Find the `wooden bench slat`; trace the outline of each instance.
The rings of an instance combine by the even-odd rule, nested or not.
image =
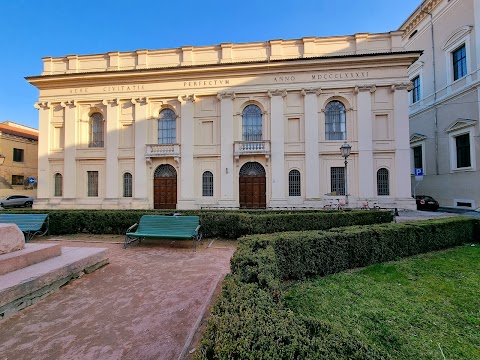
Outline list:
[[[195,247],[195,241],[201,240],[201,234],[199,234],[198,230],[200,226],[200,218],[197,216],[175,216],[153,215],[143,215],[141,218],[135,231],[131,231],[127,230],[124,247],[126,248],[129,243],[144,238],[160,238],[183,239],[192,239]]]

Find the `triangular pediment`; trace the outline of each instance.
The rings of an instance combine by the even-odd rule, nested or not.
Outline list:
[[[448,127],[445,130],[447,133],[463,129],[469,127],[475,126],[476,125],[478,121],[477,120],[465,119],[460,118],[455,121]]]
[[[442,49],[445,50],[454,45],[460,40],[462,39],[470,33],[473,28],[473,27],[468,25],[460,28],[456,30],[448,36],[448,37],[444,44]]]
[[[410,143],[414,143],[416,142],[425,140],[427,137],[424,135],[418,133],[414,133],[410,138]]]

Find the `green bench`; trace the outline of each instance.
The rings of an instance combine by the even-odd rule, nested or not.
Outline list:
[[[192,239],[194,251],[196,251],[196,243],[202,239],[202,233],[199,231],[201,226],[199,216],[174,216],[152,215],[143,215],[140,219],[139,223],[132,225],[126,232],[124,246],[125,250],[129,244],[135,241],[139,241],[139,243],[146,238],[152,239],[156,238],[179,239]]]
[[[30,241],[35,235],[41,236],[46,234],[49,230],[49,221],[48,214],[0,214],[0,223],[12,223],[16,224],[23,233],[25,237],[25,241]]]

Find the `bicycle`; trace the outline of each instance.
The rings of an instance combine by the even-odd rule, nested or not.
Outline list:
[[[367,201],[362,203],[361,210],[379,210],[380,208],[376,202],[373,203],[373,207],[370,207],[368,199]]]
[[[335,199],[337,200],[337,203],[333,203],[331,202],[328,204],[324,205],[323,209],[324,208],[326,210],[342,210],[344,209],[346,205],[345,202],[338,200],[340,199]]]

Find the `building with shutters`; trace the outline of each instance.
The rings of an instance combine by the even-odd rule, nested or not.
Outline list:
[[[443,206],[471,209],[480,206],[479,166],[480,154],[479,134],[480,94],[480,2],[475,0],[425,0],[421,4],[401,26],[399,30],[403,32],[402,43],[406,50],[424,50],[423,54],[409,69],[409,78],[413,85],[409,98],[412,193],[432,196]],[[414,168],[423,168],[423,181],[415,181]]]
[[[38,142],[38,130],[10,121],[5,121],[0,124],[0,154],[5,157],[0,164],[0,178],[0,187],[3,186],[18,188],[23,188],[29,185],[28,179],[31,178],[37,179]]]
[[[402,44],[402,32],[391,32],[320,38],[312,37],[240,44],[224,43],[218,45],[167,49],[43,58],[44,70],[40,75],[27,77],[28,81],[40,90],[39,100],[35,105],[39,112],[39,177],[36,208],[83,208],[88,209],[149,208],[188,209],[211,208],[320,208],[332,202],[348,200],[348,206],[355,207],[366,201],[386,207],[415,208],[410,187],[410,152],[408,122],[408,68],[422,54],[419,50],[406,51]],[[347,171],[339,148],[346,142],[351,145]]]

